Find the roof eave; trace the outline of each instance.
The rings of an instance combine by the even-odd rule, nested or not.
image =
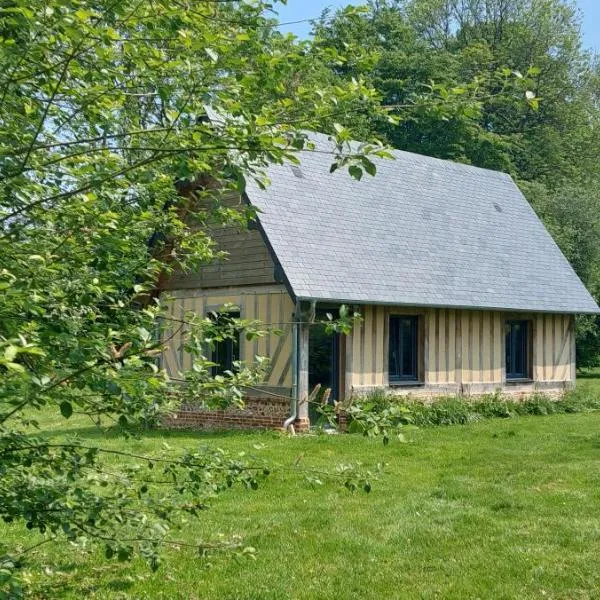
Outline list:
[[[501,306],[479,305],[469,305],[426,303],[416,303],[377,301],[367,301],[363,299],[350,299],[323,297],[297,296],[297,301],[310,301],[326,303],[364,304],[369,305],[422,308],[447,308],[461,310],[483,310],[522,313],[559,314],[586,315],[600,315],[600,306],[595,309],[576,310],[554,309],[543,309],[532,307],[518,307],[520,308]]]

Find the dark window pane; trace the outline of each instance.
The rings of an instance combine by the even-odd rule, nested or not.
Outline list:
[[[409,319],[402,319],[401,323],[402,333],[402,356],[403,360],[402,369],[402,373],[412,373],[412,363],[413,353],[412,324]]]
[[[415,316],[391,316],[390,321],[389,356],[389,378],[390,382],[410,381],[416,381],[418,377],[417,368],[417,352],[418,330],[417,326],[418,318]]]
[[[229,338],[215,342],[212,352],[211,361],[216,363],[212,368],[212,376],[221,375],[226,371],[233,371],[235,362],[239,360],[239,340]],[[213,317],[216,322],[221,325],[225,325],[231,320],[240,318],[240,312],[228,312],[226,313],[218,313]]]
[[[506,321],[505,328],[506,362],[506,375],[507,379],[520,379],[529,377],[528,342],[528,321],[521,320]]]

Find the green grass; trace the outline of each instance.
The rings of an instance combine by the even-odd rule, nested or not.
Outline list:
[[[217,554],[201,560],[182,550],[168,550],[162,568],[152,575],[140,560],[129,564],[105,563],[95,551],[83,552],[69,546],[41,546],[28,569],[33,585],[49,597],[136,598],[327,599],[366,598],[577,598],[600,598],[600,412],[486,420],[461,426],[423,428],[412,433],[410,444],[390,443],[389,447],[356,435],[287,437],[273,433],[245,434],[152,433],[139,440],[106,439],[107,446],[149,453],[166,441],[176,450],[210,443],[234,452],[246,451],[279,466],[257,491],[233,490],[219,497],[200,522],[190,524],[182,536],[189,541],[239,535],[257,550],[256,561]],[[370,494],[350,493],[331,482],[313,490],[292,467],[299,458],[301,467],[331,469],[339,462],[360,461],[366,466],[385,462],[385,470]],[[0,526],[0,540],[30,544],[18,527]],[[600,373],[581,379],[581,393],[600,393]],[[82,426],[80,434],[97,440],[98,432]],[[54,422],[58,428],[65,425],[58,417]]]

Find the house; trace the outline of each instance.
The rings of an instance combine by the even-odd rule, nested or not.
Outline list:
[[[309,409],[301,401],[316,382],[331,388],[333,397],[340,399],[381,388],[418,397],[458,394],[468,396],[496,392],[519,395],[540,391],[556,395],[575,385],[575,315],[600,310],[509,175],[396,150],[394,160],[377,160],[377,175],[356,181],[343,172],[330,173],[332,144],[325,135],[311,134],[316,149],[300,153],[300,166],[278,165],[269,168],[270,185],[265,191],[249,181],[244,197],[231,199],[232,204],[249,202],[260,210],[255,226],[243,233],[231,227],[213,230],[214,239],[230,256],[193,274],[173,276],[164,289],[173,297],[170,310],[179,315],[191,310],[203,314],[232,302],[244,318],[258,319],[281,329],[284,333],[221,349],[216,360],[228,367],[233,359],[250,360],[256,355],[269,356],[271,363],[266,382],[249,391],[246,410],[205,411],[183,406],[173,424],[198,427],[279,427],[291,415],[301,429],[309,424]],[[313,323],[325,312],[334,313],[343,304],[361,313],[362,320],[349,335],[325,335],[322,327]],[[163,364],[172,373],[190,365],[177,337],[171,343]]]

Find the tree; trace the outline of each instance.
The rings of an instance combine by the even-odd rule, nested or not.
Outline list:
[[[304,129],[329,129],[340,145],[336,164],[348,167],[356,177],[372,167],[369,154],[384,155],[383,146],[374,142],[348,152],[348,130],[331,125],[350,104],[355,112],[379,113],[376,92],[361,81],[321,83],[322,59],[343,61],[331,48],[308,52],[308,45],[277,33],[277,24],[264,16],[272,5],[262,2],[166,1],[16,0],[0,8],[0,122],[0,516],[50,537],[105,544],[106,559],[126,559],[139,552],[156,569],[162,544],[173,542],[170,532],[184,515],[198,515],[208,497],[238,482],[253,488],[267,467],[243,463],[214,451],[190,452],[184,456],[124,456],[121,470],[108,472],[103,464],[108,449],[76,440],[59,442],[48,437],[37,413],[43,406],[67,419],[78,412],[99,425],[115,424],[125,432],[156,423],[167,409],[188,394],[222,405],[241,401],[241,387],[260,376],[261,364],[240,364],[238,370],[213,377],[205,347],[242,332],[249,337],[263,335],[261,324],[240,320],[223,324],[193,314],[180,321],[170,321],[155,290],[158,280],[175,269],[190,270],[216,256],[214,246],[203,227],[210,219],[243,226],[252,215],[231,211],[220,202],[225,193],[242,191],[249,176],[266,185],[265,165],[296,160],[297,151],[312,148]],[[161,336],[186,330],[186,347],[194,359],[184,387],[169,380],[156,361],[162,350]],[[14,596],[20,591],[14,575],[22,558],[4,547],[0,581]],[[210,105],[217,121],[208,119],[206,106]]]
[[[587,180],[567,183],[552,189],[540,183],[522,182],[522,188],[528,199],[575,270],[595,298],[600,298],[600,221],[598,217],[600,213],[600,182]],[[577,320],[577,364],[581,369],[596,366],[600,355],[600,319],[596,316],[580,316]]]
[[[583,281],[600,300],[596,277],[600,258],[591,248],[600,246],[596,217],[591,213],[599,188],[600,118],[597,58],[582,50],[579,16],[572,3],[566,0],[378,0],[359,10],[341,9],[333,15],[326,13],[314,28],[316,46],[342,48],[359,46],[365,49],[344,65],[331,65],[330,70],[337,80],[363,77],[381,93],[384,106],[401,106],[401,114],[396,123],[378,116],[360,118],[363,133],[379,135],[393,147],[509,172],[519,183]],[[600,364],[600,352],[594,340],[600,339],[595,320],[583,319],[585,326],[578,337],[578,365]]]

